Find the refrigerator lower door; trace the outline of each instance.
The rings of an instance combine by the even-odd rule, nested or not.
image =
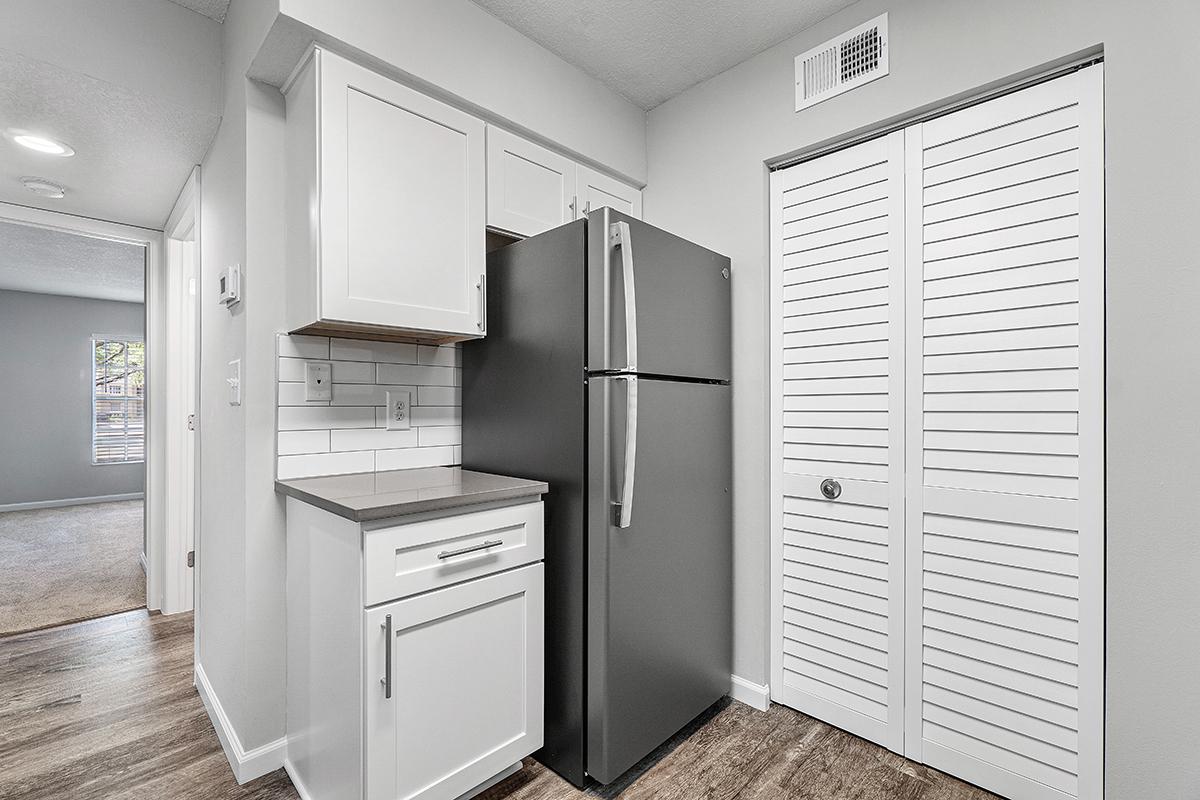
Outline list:
[[[677,377],[729,380],[731,375],[731,300],[730,261],[726,257],[650,225],[607,208],[593,210],[587,218],[588,340],[588,369],[593,371],[616,370]]]
[[[589,416],[587,770],[598,782],[610,783],[728,692],[731,670],[732,523],[731,518],[731,409],[730,386],[594,375],[588,382]],[[636,420],[636,440],[626,436],[633,416]],[[622,502],[633,498],[622,520]],[[636,403],[631,402],[630,389],[636,387]]]

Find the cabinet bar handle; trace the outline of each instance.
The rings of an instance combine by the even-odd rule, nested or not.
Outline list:
[[[385,674],[381,681],[384,687],[385,693],[385,698],[391,699],[392,693],[392,614],[387,614],[385,620],[380,626],[384,631],[385,639]]]
[[[479,293],[479,317],[478,326],[479,330],[486,333],[487,327],[487,305],[486,282],[486,274],[481,275],[477,284],[477,288]]]
[[[498,539],[494,540],[488,540],[476,545],[469,546],[453,550],[440,552],[437,556],[438,559],[445,559],[478,551],[503,544],[503,540]]]

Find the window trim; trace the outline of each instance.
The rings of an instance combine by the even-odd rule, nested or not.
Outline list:
[[[96,368],[95,357],[96,345],[101,342],[141,343],[145,347],[145,336],[92,334],[89,341],[91,346],[89,351],[91,399],[90,408],[91,425],[90,458],[91,465],[98,467],[144,464],[146,459],[145,428],[147,421],[145,410],[146,396],[142,396],[143,408],[143,453],[141,458],[115,461],[98,461],[96,457]],[[146,387],[145,380],[146,370],[145,363],[142,364],[143,386]],[[129,395],[123,395],[128,406]],[[126,431],[128,415],[126,411]]]

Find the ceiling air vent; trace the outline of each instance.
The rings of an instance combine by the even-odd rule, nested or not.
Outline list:
[[[795,57],[796,112],[888,74],[888,52],[887,13]]]

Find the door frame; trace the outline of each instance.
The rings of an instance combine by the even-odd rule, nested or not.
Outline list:
[[[170,416],[165,435],[164,514],[167,521],[163,543],[163,573],[161,610],[165,614],[185,612],[194,608],[196,568],[187,566],[187,553],[195,548],[195,534],[198,530],[200,437],[196,433],[199,423],[200,270],[200,168],[196,165],[189,175],[164,226],[164,282],[161,299],[166,313],[163,318],[163,347],[166,357],[164,385],[165,413]],[[183,310],[191,311],[191,325],[186,315]],[[190,275],[178,274],[185,269]]]
[[[144,495],[144,528],[146,580],[146,605],[149,610],[161,610],[164,567],[165,508],[164,503],[165,465],[165,404],[157,401],[164,396],[165,374],[157,365],[165,363],[163,326],[166,316],[162,301],[165,278],[164,237],[161,231],[61,212],[4,202],[0,202],[0,221],[8,222],[143,247],[146,253],[144,291],[147,394],[145,398],[146,429]]]

